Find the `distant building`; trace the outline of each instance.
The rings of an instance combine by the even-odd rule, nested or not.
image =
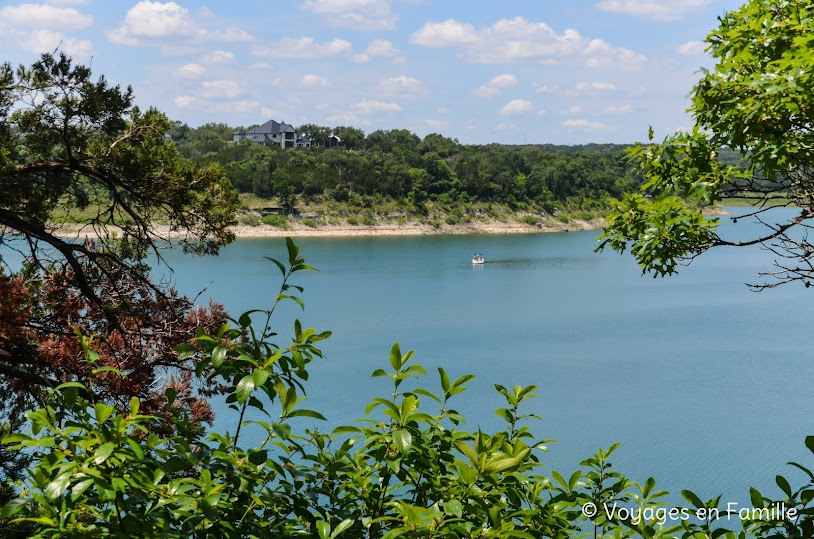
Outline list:
[[[237,143],[244,139],[248,139],[256,143],[268,146],[279,146],[282,148],[311,148],[311,140],[303,135],[298,135],[294,127],[286,123],[269,120],[269,121],[245,131],[239,130],[233,133],[233,142]]]

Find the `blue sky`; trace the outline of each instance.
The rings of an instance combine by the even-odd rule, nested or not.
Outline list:
[[[0,1],[0,60],[29,64],[42,52],[60,48],[116,83],[133,86],[139,106],[154,106],[193,127],[210,121],[246,126],[272,119],[292,124],[351,125],[365,130],[406,128],[422,136],[436,132],[466,143],[626,143],[644,139],[652,125],[658,137],[689,126],[687,95],[698,76],[698,69],[709,64],[702,42],[721,14],[742,4],[737,0],[273,0],[142,2],[117,0]]]

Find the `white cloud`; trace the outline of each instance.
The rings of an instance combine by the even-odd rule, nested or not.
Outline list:
[[[342,39],[335,39],[329,42],[320,43],[315,41],[313,37],[302,37],[298,38],[285,38],[269,45],[256,47],[253,51],[256,55],[271,58],[315,58],[344,55],[351,53],[352,49],[350,42]]]
[[[526,114],[531,112],[535,109],[533,105],[529,100],[515,99],[510,101],[500,110],[500,114],[505,116]]]
[[[88,3],[88,0],[45,0],[47,4],[58,5],[84,5]]]
[[[0,9],[0,20],[12,26],[42,30],[57,30],[78,29],[90,27],[93,23],[93,17],[83,14],[72,8],[62,8],[46,4],[21,4],[16,6],[7,6]]]
[[[569,113],[574,114],[580,114],[583,112],[583,108],[580,106],[571,106],[569,109]]]
[[[627,14],[646,17],[657,20],[675,20],[683,18],[689,13],[703,9],[709,2],[709,0],[672,0],[668,1],[660,0],[602,0],[595,5],[598,9],[610,12]]]
[[[518,83],[518,79],[514,75],[508,74],[501,74],[491,79],[489,85],[493,87],[502,88],[508,88],[516,86]]]
[[[365,100],[352,105],[352,110],[357,114],[365,116],[380,113],[386,113],[399,112],[403,110],[401,106],[395,103],[372,100]]]
[[[500,96],[502,92],[497,88],[492,87],[485,85],[479,87],[473,91],[474,94],[484,98],[492,97]]]
[[[613,105],[609,106],[605,109],[605,113],[610,114],[628,114],[633,112],[633,106],[629,104],[622,105]]]
[[[202,90],[201,95],[207,98],[216,98],[235,97],[243,93],[243,87],[238,83],[231,80],[214,80],[210,81],[202,81],[201,86]]]
[[[420,80],[403,75],[380,80],[377,87],[379,93],[383,95],[392,96],[413,96],[426,93],[427,89]]]
[[[446,107],[439,107],[436,111],[440,114],[448,114],[450,111],[450,109]]]
[[[399,60],[403,62],[404,58],[400,54],[399,50],[393,46],[392,42],[382,39],[376,39],[370,43],[364,52],[354,55],[353,60],[357,63],[366,63],[377,57],[390,58],[394,58],[394,62]]]
[[[203,56],[201,59],[202,62],[208,64],[227,64],[236,63],[236,59],[234,53],[230,51],[219,50],[215,50]]]
[[[333,26],[347,27],[356,30],[394,30],[398,17],[391,11],[388,0],[307,0],[302,4],[303,8],[316,14],[324,16],[325,22]]]
[[[500,131],[515,130],[519,127],[516,124],[512,123],[499,123],[495,128],[495,130]]]
[[[503,74],[493,77],[488,84],[481,86],[473,91],[477,95],[481,97],[494,97],[502,94],[501,89],[510,88],[515,86],[518,84],[518,80],[514,75],[508,74]]]
[[[327,121],[340,125],[358,125],[367,123],[356,115],[350,114],[341,114],[339,115],[333,115],[326,118]]]
[[[218,102],[186,95],[182,95],[174,97],[174,104],[179,109],[196,110],[208,113],[231,113],[236,114],[255,113],[260,109],[259,102],[255,101],[245,100]]]
[[[430,127],[434,129],[441,129],[445,128],[450,124],[446,121],[436,120],[431,120],[429,119],[424,122]]]
[[[706,44],[700,41],[690,41],[683,44],[678,47],[678,52],[683,55],[699,55],[704,54],[706,48]]]
[[[322,87],[327,86],[328,82],[326,78],[313,74],[307,74],[303,76],[301,81],[301,85],[308,87]]]
[[[224,29],[210,27],[215,19],[210,10],[202,9],[196,17],[186,8],[174,2],[166,2],[142,0],[128,10],[120,26],[114,30],[107,32],[108,39],[115,43],[133,46],[162,46],[166,52],[187,52],[198,48],[204,39],[217,41],[232,42],[252,41],[254,37],[244,30],[232,27]]]
[[[24,50],[38,53],[51,52],[58,48],[67,54],[73,57],[85,59],[89,59],[93,53],[93,48],[91,42],[87,40],[79,40],[75,38],[63,36],[61,33],[47,30],[34,30],[17,41]]]
[[[268,118],[279,117],[280,113],[277,110],[265,107],[262,107],[260,113],[262,118]]]
[[[599,122],[593,122],[583,119],[569,119],[564,121],[562,125],[569,128],[592,130],[598,129],[602,129],[606,127],[605,125]]]
[[[205,30],[194,20],[187,9],[173,2],[164,3],[145,1],[140,1],[127,12],[123,22],[119,28],[108,33],[108,37],[112,42],[128,45],[154,44],[155,39],[204,38]]]
[[[213,31],[209,33],[212,38],[220,41],[229,42],[245,42],[254,41],[256,38],[246,31],[239,28],[231,27],[224,30]]]
[[[206,73],[206,69],[202,66],[198,64],[194,63],[190,63],[182,66],[178,69],[178,73],[181,77],[193,79],[202,77]]]
[[[613,83],[597,82],[581,82],[576,84],[573,90],[574,91],[568,95],[593,96],[616,91],[616,87]]]
[[[587,65],[593,67],[612,67],[624,69],[637,69],[645,59],[644,55],[608,44],[601,40],[590,40],[583,37],[576,30],[567,29],[560,35],[545,23],[527,21],[520,16],[513,19],[503,19],[486,28],[477,29],[473,25],[450,19],[440,23],[428,22],[411,36],[411,42],[430,48],[454,48],[462,58],[475,63],[505,63],[531,60],[540,63],[556,63],[569,59],[580,59]]]

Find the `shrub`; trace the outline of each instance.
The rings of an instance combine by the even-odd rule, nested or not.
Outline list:
[[[246,214],[241,217],[239,221],[241,224],[254,227],[259,226],[261,222],[260,218],[254,214]]]
[[[270,214],[262,217],[260,221],[264,224],[279,228],[286,229],[288,228],[288,222],[286,216],[274,214]]]
[[[309,227],[313,228],[317,228],[317,224],[315,220],[310,218],[306,218],[302,220],[302,224]]]
[[[347,217],[346,222],[351,225],[356,226],[360,223],[357,217],[352,215]]]

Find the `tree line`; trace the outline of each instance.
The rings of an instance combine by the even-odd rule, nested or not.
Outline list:
[[[497,144],[465,145],[439,134],[430,134],[423,138],[405,129],[377,130],[367,134],[353,127],[330,128],[311,124],[300,126],[298,132],[310,135],[321,147],[293,149],[263,146],[246,140],[236,144],[231,142],[231,134],[238,128],[222,124],[206,124],[194,129],[177,121],[169,133],[181,155],[199,165],[219,164],[238,191],[264,197],[286,197],[291,195],[344,202],[356,197],[380,196],[416,204],[429,200],[445,203],[496,202],[515,207],[533,206],[550,211],[561,205],[582,209],[604,207],[611,198],[617,198],[639,187],[640,177],[625,157],[626,145],[598,144],[579,146],[532,145],[514,146]],[[341,138],[343,147],[325,147],[324,142],[333,133]]]

